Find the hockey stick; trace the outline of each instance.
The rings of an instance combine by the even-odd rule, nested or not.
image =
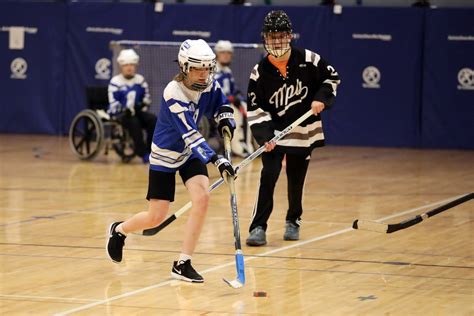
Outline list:
[[[474,193],[470,193],[451,201],[425,213],[416,216],[401,222],[393,224],[386,224],[373,221],[369,221],[361,220],[356,219],[353,223],[353,228],[358,229],[372,231],[380,233],[392,233],[415,225],[435,215],[468,201],[474,197]]]
[[[190,209],[192,205],[191,202],[189,202],[185,205],[159,225],[155,227],[148,229],[143,230],[142,235],[147,236],[151,236],[156,234],[166,227],[170,224],[180,216]],[[298,119],[282,131],[273,137],[269,142],[276,142],[284,137],[292,131],[295,127],[299,125],[307,119],[312,115],[312,111],[310,110],[303,115]],[[265,150],[265,146],[263,145],[245,159],[238,164],[235,169],[236,174],[243,168],[262,154]],[[209,189],[210,192],[219,187],[224,181],[221,177],[220,179],[212,184]]]
[[[244,286],[245,282],[245,274],[243,254],[241,249],[241,245],[239,223],[237,207],[237,201],[235,189],[235,179],[231,176],[227,176],[227,181],[229,188],[231,209],[233,225],[233,229],[235,244],[235,248],[236,252],[235,255],[237,275],[236,279],[232,280],[228,280],[223,277],[223,281],[233,288],[240,288]],[[224,132],[224,150],[226,159],[231,163],[231,133],[229,129],[225,127]]]

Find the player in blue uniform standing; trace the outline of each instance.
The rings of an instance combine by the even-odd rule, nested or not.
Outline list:
[[[167,86],[163,93],[162,103],[154,133],[150,163],[148,193],[149,207],[147,212],[140,212],[124,222],[116,222],[110,225],[107,246],[108,256],[115,262],[121,262],[124,243],[127,233],[157,226],[164,220],[175,194],[175,173],[178,172],[190,194],[192,207],[185,229],[182,250],[178,260],[174,262],[171,274],[174,278],[190,282],[204,282],[202,276],[194,270],[191,264],[191,258],[201,232],[209,202],[209,182],[206,164],[210,162],[214,163],[224,180],[227,175],[235,176],[234,169],[228,160],[217,155],[209,146],[198,130],[198,124],[203,114],[210,119],[216,119],[221,136],[225,126],[233,133],[235,126],[233,113],[219,84],[213,79],[216,63],[215,54],[203,39],[198,40],[185,40],[180,47],[178,57],[180,72]]]
[[[112,117],[116,117],[128,131],[133,140],[135,153],[137,156],[141,157],[144,163],[148,163],[153,134],[156,121],[156,116],[147,111],[151,101],[148,85],[144,77],[136,72],[139,61],[139,55],[132,49],[124,49],[119,54],[117,61],[120,66],[121,73],[113,77],[110,82],[108,88],[109,107],[108,112]],[[147,142],[145,143],[143,138],[142,129],[146,130],[147,138]]]

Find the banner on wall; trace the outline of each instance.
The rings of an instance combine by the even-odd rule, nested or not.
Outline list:
[[[215,42],[221,39],[225,39],[236,42],[237,38],[236,36],[239,27],[237,21],[236,6],[224,6],[194,5],[190,4],[184,5],[180,4],[172,5],[165,4],[160,10],[153,10],[152,21],[152,40],[157,41],[166,41],[181,42],[187,39],[194,39],[201,38],[208,42]]]
[[[451,148],[474,149],[474,25],[473,21],[474,9],[447,9],[445,10],[430,10],[426,15],[423,79],[422,146],[429,148]]]
[[[328,29],[331,39],[331,62],[338,72],[342,81],[334,108],[323,114],[326,121],[325,130],[328,142],[334,144],[376,146],[400,146],[415,147],[419,146],[419,130],[422,46],[423,38],[422,33],[423,11],[409,8],[397,9],[345,7],[340,15],[333,15]]]
[[[113,3],[73,3],[69,5],[68,20],[67,49],[66,80],[66,90],[65,109],[63,119],[63,132],[67,133],[71,121],[78,112],[87,107],[85,88],[89,86],[107,86],[112,76],[112,53],[109,47],[110,41],[124,39],[149,40],[151,29],[149,25],[153,6],[147,4]]]
[[[64,92],[63,71],[66,22],[65,18],[66,6],[62,4],[42,4],[32,3],[27,6],[17,3],[2,3],[0,13],[0,85],[0,132],[15,133],[38,133],[57,134],[61,132],[61,115],[63,106]],[[48,15],[49,19],[41,18]]]

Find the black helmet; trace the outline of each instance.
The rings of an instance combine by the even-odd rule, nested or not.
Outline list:
[[[263,24],[262,33],[281,32],[292,33],[292,25],[290,20],[288,16],[284,11],[280,10],[275,10],[268,13],[265,18]]]
[[[268,13],[265,17],[261,34],[265,50],[271,55],[275,57],[280,57],[286,54],[291,49],[292,27],[291,22],[288,16],[284,11],[280,10],[276,10]]]

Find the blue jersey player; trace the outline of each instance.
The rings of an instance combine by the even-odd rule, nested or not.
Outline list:
[[[226,179],[227,175],[235,176],[234,169],[228,160],[217,155],[209,146],[198,130],[198,124],[203,115],[216,120],[222,137],[223,128],[229,128],[233,134],[235,126],[232,110],[220,86],[213,78],[216,65],[216,57],[209,45],[203,39],[197,40],[185,40],[180,47],[178,57],[180,72],[167,86],[163,93],[162,104],[155,129],[151,148],[148,193],[149,207],[147,212],[140,212],[124,222],[115,222],[110,226],[107,247],[109,257],[115,262],[121,262],[124,241],[128,233],[158,226],[164,219],[175,196],[175,173],[179,172],[184,184],[190,193],[192,208],[185,229],[182,250],[178,260],[174,262],[171,274],[174,278],[190,282],[202,283],[204,281],[201,275],[195,271],[191,264],[191,257],[194,251],[203,225],[209,199],[209,182],[206,164],[210,162],[214,163],[223,178]]]
[[[108,88],[109,107],[108,112],[111,116],[119,120],[123,126],[127,129],[134,143],[135,154],[143,159],[144,164],[148,162],[153,133],[156,122],[156,115],[146,112],[151,102],[148,85],[143,76],[137,73],[137,66],[139,62],[139,55],[132,49],[124,49],[119,54],[117,60],[120,67],[121,73],[113,77],[110,82]],[[145,144],[142,133],[142,129],[146,130],[147,138],[147,143]]]

